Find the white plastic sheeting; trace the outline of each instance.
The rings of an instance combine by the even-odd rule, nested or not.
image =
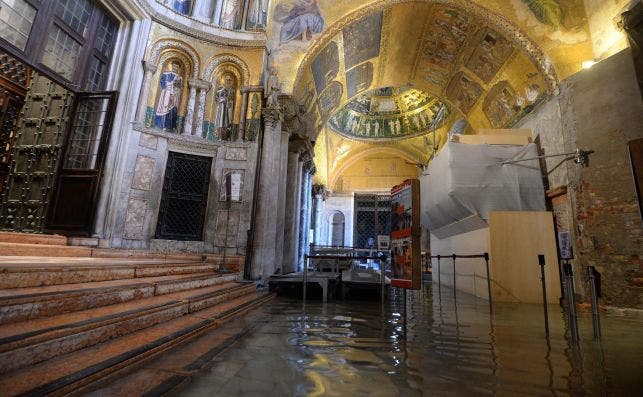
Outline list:
[[[422,224],[439,238],[443,238],[481,228],[485,226],[490,211],[545,211],[545,197],[540,168],[538,160],[531,160],[518,163],[502,165],[502,161],[534,157],[538,155],[536,146],[532,143],[524,146],[502,145],[475,145],[452,142],[448,142],[436,158],[431,161],[427,171],[421,178],[421,194]]]

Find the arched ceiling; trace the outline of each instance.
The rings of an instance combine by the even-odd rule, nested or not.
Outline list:
[[[338,177],[346,161],[375,146],[399,150],[420,163],[428,162],[434,148],[446,142],[447,131],[457,120],[466,119],[469,131],[482,128],[501,128],[514,124],[531,105],[555,90],[559,74],[566,76],[577,71],[582,60],[591,59],[592,49],[582,0],[550,0],[546,2],[535,0],[376,0],[372,1],[294,0],[276,0],[282,13],[298,8],[315,21],[314,29],[306,29],[294,39],[284,42],[277,40],[285,29],[293,29],[277,21],[269,27],[270,64],[277,68],[285,92],[291,92],[313,122],[317,143],[315,148],[319,182],[329,184]],[[370,114],[373,92],[384,87],[396,87],[423,94],[437,103],[444,103],[450,112],[436,134],[424,135],[429,129],[423,128],[410,129],[415,121],[407,115],[401,116],[399,130],[406,139],[391,141],[397,128],[380,113]],[[558,11],[548,17],[536,11],[535,3],[553,3]],[[370,107],[366,113],[358,109],[368,102]],[[408,131],[404,131],[405,120]]]

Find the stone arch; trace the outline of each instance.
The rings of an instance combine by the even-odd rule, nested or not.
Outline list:
[[[158,65],[161,55],[169,50],[174,50],[179,53],[182,53],[188,57],[191,61],[192,71],[191,78],[198,78],[201,65],[200,62],[200,58],[197,52],[189,45],[181,41],[170,39],[161,39],[154,43],[151,48],[149,59],[149,63],[152,65]]]
[[[213,57],[209,60],[201,78],[206,81],[211,82],[216,70],[222,65],[226,64],[230,64],[238,70],[241,78],[239,82],[241,86],[250,84],[250,74],[248,66],[243,60],[236,56],[231,54],[221,54]]]
[[[396,147],[386,145],[388,146],[373,147],[348,156],[347,159],[342,162],[334,169],[330,171],[328,187],[332,190],[338,179],[346,169],[369,155],[382,153],[387,154],[392,154],[410,162],[416,163],[418,158],[414,158],[411,154],[406,151]]]

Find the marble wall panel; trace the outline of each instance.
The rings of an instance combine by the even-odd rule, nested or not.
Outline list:
[[[143,190],[150,190],[154,168],[155,163],[155,159],[147,156],[137,155],[136,163],[131,187],[134,189]]]
[[[139,239],[143,237],[143,230],[145,225],[145,221],[147,206],[147,200],[130,197],[128,203],[127,214],[125,224],[124,237],[127,239]]]

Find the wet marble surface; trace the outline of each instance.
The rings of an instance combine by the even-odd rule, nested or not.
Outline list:
[[[181,396],[319,396],[414,396],[427,395],[450,396],[497,395],[637,395],[643,386],[643,373],[641,369],[643,316],[642,312],[609,310],[601,314],[603,338],[600,344],[593,341],[590,311],[579,311],[580,345],[574,348],[567,339],[564,313],[558,305],[549,305],[550,337],[545,339],[542,305],[496,303],[491,317],[487,302],[464,294],[454,299],[452,290],[428,286],[422,291],[408,292],[405,305],[403,292],[395,289],[388,301],[346,301],[328,302],[310,301],[304,306],[301,301],[278,298],[261,308],[261,318],[246,335],[213,359],[207,369],[195,375],[188,384],[174,393]]]

